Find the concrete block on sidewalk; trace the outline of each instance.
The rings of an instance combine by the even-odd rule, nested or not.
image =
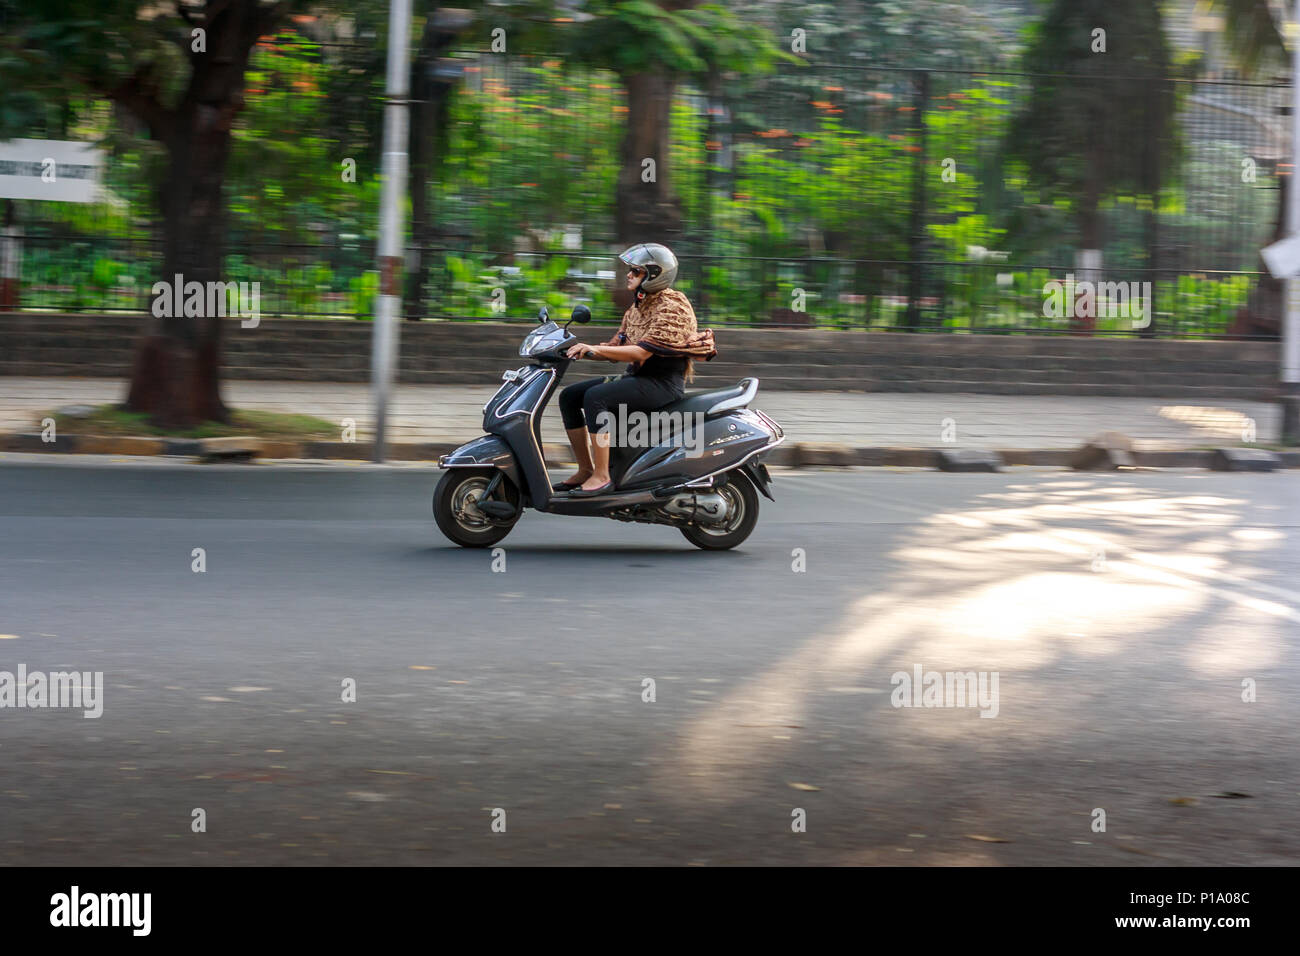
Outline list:
[[[1184,450],[1159,450],[1134,452],[1132,456],[1138,467],[1173,468],[1205,468],[1210,466],[1211,453],[1205,450],[1188,449]]]
[[[76,436],[75,441],[76,451],[81,454],[128,455],[137,456],[154,456],[162,454],[165,444],[162,439],[122,436]]]
[[[222,461],[247,461],[262,454],[264,444],[260,439],[249,436],[234,436],[221,438],[200,439],[200,456],[203,461],[211,462]]]
[[[312,441],[303,443],[302,450],[303,457],[311,459],[355,459],[368,460],[372,457],[373,447],[372,442]]]
[[[1072,452],[1069,458],[1069,466],[1075,470],[1112,470],[1137,467],[1133,458],[1134,444],[1132,439],[1125,435],[1115,432],[1105,432],[1091,439],[1084,445]]]
[[[770,466],[790,466],[794,459],[793,453],[794,445],[787,443],[778,446],[767,453],[764,457],[764,463]]]
[[[64,435],[54,442],[44,442],[40,433],[14,433],[0,436],[0,450],[11,452],[41,452],[58,451],[71,453],[76,451],[75,436]]]
[[[1215,449],[1211,455],[1210,468],[1216,471],[1235,471],[1268,472],[1275,470],[1279,464],[1279,459],[1276,454],[1266,449],[1229,447]]]
[[[1066,449],[1002,449],[997,452],[1005,465],[1040,466],[1052,466],[1063,467],[1068,465],[1072,453]]]
[[[879,457],[878,464],[888,467],[915,467],[924,468],[933,467],[935,463],[935,455],[933,449],[925,448],[893,447],[893,448],[858,450],[869,452],[865,456],[860,453],[857,457],[857,464],[869,463],[864,458],[870,459],[870,463],[877,463],[877,456],[871,453],[878,451],[884,453]]]
[[[164,440],[163,454],[169,456],[199,456],[202,452],[202,439],[169,439]]]
[[[294,459],[303,458],[303,443],[295,441],[263,440],[260,456],[267,459]]]
[[[801,442],[792,446],[790,465],[795,468],[817,466],[836,466],[847,467],[857,464],[857,457],[853,449],[846,445],[820,442]]]
[[[936,451],[935,455],[937,469],[946,472],[1001,472],[1002,464],[1001,456],[995,451],[970,448],[943,448]]]

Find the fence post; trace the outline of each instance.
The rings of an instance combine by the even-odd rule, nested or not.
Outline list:
[[[0,311],[17,311],[21,304],[21,292],[22,228],[15,223],[13,200],[6,199],[3,227],[0,231]]]
[[[908,307],[905,320],[905,328],[914,331],[921,326],[921,299],[924,281],[922,261],[924,257],[925,239],[924,232],[926,217],[926,129],[925,118],[928,105],[930,80],[928,71],[918,70],[913,73],[914,82],[913,101],[913,130],[917,134],[918,146],[914,161],[911,219],[909,246],[909,278]]]
[[[1151,207],[1144,212],[1144,243],[1146,250],[1146,266],[1151,285],[1151,293],[1146,303],[1146,315],[1147,325],[1138,332],[1140,338],[1154,338],[1158,333],[1156,319],[1156,291],[1158,283],[1159,245],[1159,225],[1158,214],[1162,181],[1160,160],[1163,150],[1165,132],[1163,125],[1159,128],[1156,145],[1148,144],[1149,177],[1146,184]],[[1155,129],[1155,117],[1159,116],[1163,120],[1165,115],[1160,110],[1166,94],[1165,79],[1161,78],[1146,85],[1147,94],[1145,98],[1146,126],[1148,130]],[[1174,324],[1178,324],[1178,316],[1174,316]]]

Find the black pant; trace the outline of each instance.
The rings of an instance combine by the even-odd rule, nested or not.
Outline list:
[[[613,420],[621,405],[625,412],[648,412],[674,402],[683,397],[685,389],[679,380],[642,376],[625,375],[620,377],[602,377],[589,379],[569,385],[561,391],[559,402],[565,430],[582,427],[585,423],[590,433],[605,430],[602,426]],[[608,412],[610,417],[604,419],[600,417],[602,412]]]

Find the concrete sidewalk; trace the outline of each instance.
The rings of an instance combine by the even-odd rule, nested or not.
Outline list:
[[[1007,449],[1068,449],[1105,430],[1128,434],[1143,450],[1169,450],[1239,444],[1245,440],[1252,419],[1258,442],[1275,442],[1280,419],[1277,407],[1270,403],[1235,400],[1189,403],[1173,399],[920,393],[763,391],[754,404],[782,425],[790,442],[833,442],[855,447],[973,447]],[[481,408],[498,386],[401,385],[396,388],[390,415],[392,442],[465,442],[481,433]],[[341,424],[345,418],[355,421],[358,441],[369,437],[372,419],[368,386],[353,384],[251,381],[229,381],[223,384],[225,400],[231,407],[308,414]],[[123,400],[127,383],[121,379],[20,377],[0,377],[0,432],[38,432],[40,415],[66,404],[101,404]],[[564,442],[557,404],[553,399],[543,426],[546,442]],[[945,442],[945,422],[951,418],[955,441]]]

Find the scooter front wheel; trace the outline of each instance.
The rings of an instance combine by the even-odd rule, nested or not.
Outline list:
[[[758,495],[750,481],[737,470],[727,474],[723,482],[711,489],[721,495],[727,504],[726,518],[719,524],[707,524],[699,523],[679,528],[685,538],[697,547],[708,550],[723,550],[732,548],[742,543],[751,534],[757,523],[759,511]]]
[[[433,511],[436,523],[446,537],[460,546],[474,548],[489,547],[504,539],[518,519],[520,511],[520,496],[513,484],[503,475],[492,495],[492,500],[503,501],[515,507],[515,517],[506,520],[490,518],[476,507],[495,475],[495,471],[466,468],[452,468],[445,471],[436,488],[433,499]]]

